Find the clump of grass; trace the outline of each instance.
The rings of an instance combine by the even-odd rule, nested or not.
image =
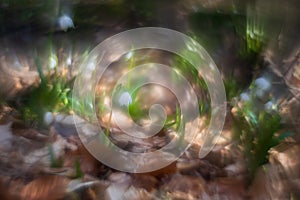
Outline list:
[[[238,140],[240,148],[243,150],[245,159],[247,163],[250,181],[252,180],[254,176],[257,169],[264,164],[268,163],[269,150],[273,147],[279,144],[281,140],[288,136],[288,134],[279,134],[279,131],[282,130],[283,126],[282,120],[280,114],[275,110],[268,110],[258,109],[253,100],[248,101],[239,106],[235,106],[235,112],[233,115],[233,128],[234,138]]]
[[[81,178],[85,175],[84,174],[81,169],[80,166],[80,160],[78,157],[75,162],[75,178]]]
[[[208,89],[207,85],[205,81],[202,77],[199,76],[199,71],[189,62],[185,59],[179,56],[175,56],[173,65],[176,70],[173,71],[179,73],[188,80],[191,85],[193,84],[194,90],[195,90],[198,97],[199,107],[199,111],[200,115],[205,115],[209,116],[211,111],[210,102],[210,98]],[[188,53],[182,53],[190,56],[194,56],[194,54]]]
[[[263,104],[263,101],[258,99],[257,92],[260,91],[266,93],[270,85],[267,84],[267,80],[263,78],[256,79],[249,87],[249,91],[241,94],[242,90],[239,86],[238,82],[232,78],[227,78],[224,82],[227,98],[230,103],[230,105],[232,112],[230,113],[233,121],[233,125],[232,129],[233,133],[233,139],[238,142],[238,146],[242,151],[247,163],[250,183],[251,182],[258,168],[268,162],[269,150],[280,143],[284,139],[292,134],[291,132],[281,133],[284,127],[284,124],[277,107],[271,99],[271,95],[268,93],[268,103]]]
[[[36,124],[39,126],[43,125],[43,119],[44,115],[47,111],[54,112],[70,112],[72,108],[71,89],[72,84],[73,80],[68,80],[66,75],[60,74],[56,66],[53,72],[44,73],[41,66],[37,60],[37,69],[39,76],[40,81],[38,85],[32,87],[26,94],[22,96],[20,100],[17,104],[17,109],[20,113],[23,120],[28,123],[32,125]]]
[[[242,90],[239,84],[233,77],[230,77],[225,80],[224,81],[224,85],[226,94],[226,98],[230,103],[235,97],[239,96],[242,91]]]
[[[261,52],[265,43],[265,28],[263,23],[263,19],[255,12],[255,9],[249,6],[248,8],[247,6],[246,28],[246,35],[247,51],[251,51],[257,53]]]
[[[72,101],[73,105],[72,109],[74,109],[74,112],[80,114],[80,116],[89,121],[93,118],[94,110],[93,99],[92,95],[86,95],[82,101],[81,101],[76,98],[72,98]],[[104,110],[104,103],[101,101],[96,105],[99,110]]]

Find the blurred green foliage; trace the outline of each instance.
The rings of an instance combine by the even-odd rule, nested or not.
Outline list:
[[[279,144],[279,142],[287,136],[283,135],[279,135],[279,131],[283,128],[282,120],[280,114],[275,110],[271,112],[263,110],[258,110],[257,105],[250,101],[246,102],[241,106],[237,106],[235,107],[237,111],[233,116],[233,128],[234,138],[238,140],[240,145],[243,150],[245,156],[250,177],[250,181],[254,177],[256,170],[262,165],[268,162],[268,153],[271,148]]]
[[[73,80],[68,80],[66,76],[59,72],[56,67],[53,73],[50,72],[45,74],[44,73],[40,64],[37,59],[37,70],[39,74],[40,83],[36,86],[32,86],[26,94],[22,96],[20,102],[18,102],[17,107],[24,121],[30,124],[33,124],[38,121],[38,125],[43,125],[44,114],[49,111],[50,112],[63,112],[67,113],[71,111],[72,107],[71,88],[72,88]]]
[[[75,178],[81,178],[85,175],[84,174],[81,169],[80,162],[80,158],[77,158],[75,162]]]
[[[226,98],[228,102],[230,102],[234,99],[232,98],[239,96],[242,91],[242,89],[240,85],[233,77],[230,77],[228,78],[223,81],[225,89],[226,94]]]
[[[74,112],[80,114],[81,117],[85,119],[90,121],[93,118],[94,112],[93,98],[92,95],[88,95],[84,97],[83,101],[81,101],[75,98],[72,98],[72,105],[73,105],[72,109],[74,109]],[[99,103],[98,102],[98,106],[99,110],[103,110],[103,102]]]
[[[206,83],[199,73],[198,69],[197,69],[190,63],[185,59],[179,55],[175,55],[173,59],[174,61],[172,64],[175,69],[174,72],[178,73],[177,72],[188,80],[190,84],[193,84],[194,89],[196,92],[198,98],[199,106],[199,113],[202,115],[209,115],[211,110],[210,103],[210,98],[208,88]],[[195,54],[188,54],[192,56]]]
[[[189,20],[193,31],[196,36],[197,34],[197,39],[209,52],[212,51],[218,47],[222,44],[223,37],[224,35],[224,31],[230,30],[234,30],[235,27],[231,15],[224,13],[196,12],[189,14]],[[243,19],[243,16],[237,15],[233,18],[239,22]],[[242,22],[241,25],[243,24]]]
[[[197,35],[197,40],[210,52],[216,52],[227,40],[231,40],[232,42],[236,43],[232,53],[242,62],[246,62],[251,66],[255,66],[263,49],[265,44],[264,23],[261,22],[253,12],[251,12],[244,14],[231,13],[215,12],[196,12],[190,14],[190,22],[194,35]]]

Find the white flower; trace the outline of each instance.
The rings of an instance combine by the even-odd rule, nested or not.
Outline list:
[[[49,67],[52,69],[56,67],[57,65],[57,57],[54,55],[50,55],[49,62]]]
[[[92,61],[87,64],[87,69],[91,71],[95,70],[96,66],[95,62]]]
[[[132,103],[132,99],[131,95],[127,92],[123,92],[119,99],[119,101],[118,101],[121,106],[127,106]]]
[[[133,52],[131,51],[128,53],[127,53],[125,57],[127,58],[125,59],[129,59],[128,60],[132,58],[133,54]]]
[[[44,123],[47,125],[49,125],[53,122],[54,118],[54,117],[52,112],[46,112],[44,115]]]
[[[58,27],[60,30],[64,30],[65,31],[70,28],[73,28],[74,26],[72,19],[68,16],[67,15],[64,15],[60,16],[57,20]]]
[[[276,109],[276,105],[271,101],[268,101],[264,106],[264,108],[266,111],[270,111]]]
[[[89,102],[88,105],[90,110],[94,110],[94,107],[92,102]]]
[[[259,77],[261,78],[257,78],[254,83],[255,83],[256,87],[259,89],[263,90],[264,91],[268,91],[266,90],[270,89],[271,85],[270,81],[263,77]]]
[[[66,63],[69,67],[72,63],[72,59],[71,56],[69,56],[66,61]]]
[[[250,100],[250,97],[248,93],[244,92],[240,94],[240,98],[242,102],[243,101],[246,102]]]

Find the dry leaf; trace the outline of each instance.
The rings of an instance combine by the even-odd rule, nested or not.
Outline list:
[[[5,183],[5,181],[1,180],[0,181],[0,196],[2,200],[21,200],[19,196],[17,195],[19,194],[14,194],[11,186],[13,185],[11,184]],[[14,187],[16,186],[15,184]]]
[[[293,189],[290,184],[288,179],[284,179],[283,172],[282,168],[280,166],[276,165],[267,164],[257,170],[255,178],[253,182],[249,191],[250,198],[249,199],[257,200],[274,199],[293,199],[291,195],[292,195]],[[298,190],[299,192],[299,187]]]
[[[224,178],[218,178],[212,182],[208,183],[208,191],[213,199],[245,199],[246,197],[246,183],[245,179],[242,179],[234,177],[228,177]]]
[[[22,191],[22,199],[27,200],[52,200],[61,199],[65,195],[68,183],[70,182],[70,180],[66,178],[58,176],[44,176],[33,181],[26,185]]]
[[[270,155],[269,159],[271,164],[277,164],[281,165],[282,169],[284,169],[284,173],[291,179],[300,178],[300,146],[299,144],[281,143],[281,144],[275,147],[270,151]]]
[[[200,160],[198,159],[182,159],[182,158],[177,161],[177,167],[179,171],[179,172],[183,173],[187,173],[192,171],[195,170],[200,167],[201,163],[200,165]]]
[[[123,198],[123,196],[126,191],[130,186],[132,183],[132,179],[128,174],[120,172],[118,172],[111,174],[108,178],[112,183],[105,191],[105,200],[122,200]]]
[[[49,138],[48,136],[41,134],[37,131],[33,129],[29,128],[25,128],[19,129],[21,128],[14,128],[13,126],[13,133],[17,136],[21,136],[25,138],[38,141],[42,142],[46,142]]]
[[[81,171],[84,173],[93,174],[97,173],[97,172],[100,168],[100,162],[91,155],[85,148],[82,144],[78,146],[77,150],[68,152],[69,153],[65,154],[64,161],[64,166],[67,167],[74,167],[76,166],[76,162],[79,161]]]
[[[146,189],[148,191],[153,191],[156,187],[158,183],[158,181],[154,176],[142,174],[134,174],[133,179],[133,184],[132,184],[135,188],[139,188]]]
[[[128,188],[125,192],[122,197],[122,200],[142,200],[140,199],[147,200],[154,200],[154,195],[150,193],[144,189],[138,188],[136,188],[132,186]]]
[[[200,177],[196,177],[184,175],[177,174],[173,176],[172,176],[170,180],[163,186],[163,189],[168,192],[181,192],[189,194],[193,196],[194,197],[198,197],[202,196],[205,190],[205,181]]]
[[[143,174],[154,176],[159,178],[167,175],[174,174],[178,171],[176,164],[176,162],[174,162],[169,165],[161,169],[147,173],[145,173]]]

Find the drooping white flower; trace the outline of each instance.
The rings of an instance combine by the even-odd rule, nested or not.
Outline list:
[[[57,20],[57,24],[59,29],[62,30],[67,31],[67,29],[75,27],[74,26],[74,24],[72,20],[69,16],[65,15],[60,16]]]
[[[268,91],[266,90],[270,89],[271,85],[270,81],[263,77],[259,77],[261,78],[257,78],[254,83],[255,83],[256,87],[259,89],[263,90],[264,91]]]
[[[264,105],[264,109],[267,111],[270,111],[276,109],[276,106],[273,101],[269,101]]]
[[[44,123],[47,125],[49,125],[53,122],[54,118],[54,117],[52,112],[46,112],[44,115]]]
[[[125,57],[127,58],[125,59],[129,59],[128,60],[132,58],[133,54],[133,52],[131,51],[128,53],[127,53]]]
[[[52,69],[56,67],[57,65],[57,58],[53,53],[51,56],[50,54],[49,63],[49,67]]]
[[[91,71],[95,70],[96,66],[95,62],[92,61],[87,64],[87,69]]]
[[[72,63],[72,59],[71,56],[68,56],[67,61],[66,59],[66,63],[69,67]]]
[[[246,92],[244,92],[240,94],[240,97],[241,101],[246,102],[250,100],[250,97],[248,93]]]
[[[94,106],[92,102],[89,102],[88,105],[90,110],[94,110]]]
[[[129,92],[123,92],[120,97],[118,101],[121,106],[127,106],[132,103],[132,98]]]

